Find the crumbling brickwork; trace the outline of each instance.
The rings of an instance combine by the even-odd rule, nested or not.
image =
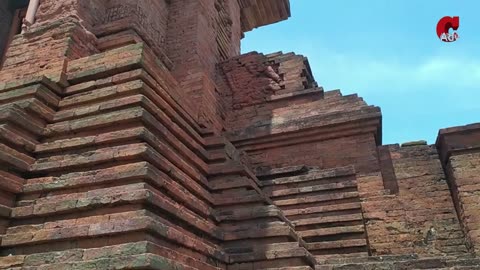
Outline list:
[[[411,269],[480,269],[477,209],[479,161],[478,148],[478,125],[441,130],[436,147],[417,143],[382,146],[380,108],[369,105],[357,95],[343,96],[339,90],[326,91],[315,82],[307,58],[293,53],[262,54],[255,52],[239,55],[240,41],[246,31],[290,17],[290,3],[286,0],[164,0],[155,1],[41,0],[34,24],[15,36],[7,51],[5,64],[0,70],[0,269],[183,269],[216,270]]]

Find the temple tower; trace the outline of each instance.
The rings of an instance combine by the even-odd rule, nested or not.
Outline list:
[[[380,108],[369,105],[357,95],[342,95],[339,90],[325,91],[315,80],[306,57],[292,53],[249,53],[240,55],[240,43],[245,31],[287,19],[290,15],[290,2],[286,0],[9,0],[0,4],[0,269],[211,269],[248,270],[375,269],[443,268],[478,265],[478,221],[475,217],[478,179],[478,125],[441,130],[436,147],[419,142],[400,145],[382,145]]]

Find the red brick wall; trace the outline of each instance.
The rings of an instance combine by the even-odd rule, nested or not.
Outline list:
[[[98,52],[96,39],[132,29],[148,44],[168,68],[172,69],[174,74],[181,86],[182,106],[204,126],[211,126],[218,132],[224,127],[220,111],[220,89],[217,85],[216,63],[236,55],[240,52],[240,40],[242,36],[240,17],[240,8],[236,0],[222,1],[199,1],[187,0],[165,1],[102,1],[96,0],[80,1],[76,0],[60,1],[45,0],[41,2],[36,18],[36,22],[30,30],[31,34],[25,36],[14,43],[22,47],[15,48],[6,64],[7,69],[11,67],[24,66],[13,72],[8,72],[7,77],[16,79],[43,71],[44,74],[55,73],[49,76],[58,80],[64,64],[63,58],[76,59]],[[60,27],[60,20],[71,21],[78,29],[65,32],[65,27]],[[49,53],[40,50],[34,41],[39,37],[44,39],[42,48],[48,48]],[[54,39],[50,39],[52,32],[49,27],[56,31]],[[61,61],[52,64],[52,55]],[[106,49],[111,49],[115,46],[109,45]],[[139,42],[133,37],[131,42]],[[33,31],[44,31],[37,34]],[[118,46],[124,45],[120,42]]]
[[[480,252],[480,220],[478,216],[480,208],[480,124],[474,124],[470,125],[450,128],[440,130],[437,145],[448,180],[459,218],[461,220],[470,250],[478,255]]]
[[[295,95],[306,89],[317,90],[318,94],[317,99],[322,98],[323,89],[316,87],[316,83],[311,76],[309,64],[305,57],[291,53],[285,54],[279,53],[275,53],[267,55],[255,52],[251,52],[231,59],[225,62],[220,65],[223,75],[231,90],[224,93],[223,97],[228,104],[227,106],[235,111],[230,113],[232,118],[238,114],[243,119],[248,120],[248,117],[243,116],[245,111],[238,111],[243,109],[248,110],[255,110],[257,107],[247,108],[249,107],[261,104],[261,110],[272,109],[276,106],[267,102],[281,96]],[[290,100],[288,105],[293,105],[296,101]],[[237,128],[230,123],[229,129]],[[284,108],[288,104],[283,104]],[[280,107],[277,101],[277,107]]]
[[[70,17],[79,19],[82,21],[82,25],[90,30],[92,26],[99,23],[104,18],[105,12],[104,6],[106,1],[98,0],[67,0],[63,1],[51,0],[42,0],[36,15],[36,24],[51,23],[60,19]]]
[[[396,178],[398,182],[399,191],[397,195],[381,194],[367,197],[362,206],[366,220],[369,243],[372,253],[378,255],[393,254],[397,255],[414,253],[424,256],[451,254],[463,254],[467,253],[463,233],[457,218],[448,186],[436,150],[433,146],[422,146],[400,147],[396,145],[389,146]]]
[[[0,244],[9,248],[5,253],[49,251],[54,246],[59,252],[82,245],[81,253],[92,247],[100,247],[106,258],[120,253],[104,246],[115,245],[133,251],[131,242],[150,239],[164,249],[155,252],[204,270],[206,266],[222,268],[229,262],[221,251],[226,248],[239,255],[231,269],[256,268],[269,266],[285,266],[313,264],[292,226],[261,190],[256,178],[248,166],[274,168],[305,165],[327,170],[353,165],[363,212],[366,230],[370,252],[374,255],[396,255],[416,253],[422,256],[464,255],[467,251],[464,238],[437,153],[432,146],[377,147],[381,142],[381,115],[378,108],[368,105],[356,95],[342,96],[337,90],[324,94],[311,77],[308,64],[302,56],[278,53],[264,56],[255,53],[233,59],[219,71],[219,62],[238,54],[241,36],[240,9],[236,0],[223,1],[191,0],[153,1],[43,0],[38,12],[37,21],[26,33],[15,38],[8,52],[4,68],[0,72],[0,105],[16,103],[19,107],[2,108],[0,163],[0,234],[6,228],[11,228]],[[461,220],[472,245],[478,244],[478,179],[480,154],[470,149],[450,149],[440,156],[447,170]],[[238,148],[247,150],[250,161],[242,163],[234,146],[222,137],[219,143],[207,135],[211,129],[230,138]],[[65,201],[71,196],[74,200],[90,194],[101,198],[84,201],[84,205]],[[245,254],[243,239],[253,247],[254,259]],[[227,220],[223,224],[216,219],[217,210],[222,210]],[[116,258],[117,267],[132,267],[128,261]],[[26,80],[43,74],[53,80]],[[35,238],[27,239],[23,230],[33,230]],[[42,227],[46,220],[36,214],[51,218],[48,229]],[[31,191],[23,192],[24,178]],[[470,136],[468,142],[477,142],[478,137]],[[14,222],[7,225],[6,217],[13,217]],[[10,259],[26,260],[21,254]],[[133,256],[152,252],[148,249]],[[152,167],[157,175],[147,173]],[[162,235],[151,236],[152,230]],[[251,230],[253,225],[263,230]],[[258,243],[266,244],[256,250]],[[8,136],[7,131],[19,136]],[[19,119],[12,111],[24,117]],[[258,223],[258,214],[264,222]]]
[[[219,109],[221,90],[216,84],[217,79],[216,64],[225,59],[226,54],[230,57],[238,55],[241,35],[240,16],[240,10],[237,1],[208,1],[182,0],[180,1],[172,1],[170,8],[170,13],[166,44],[168,56],[173,63],[173,74],[182,86],[181,90],[191,102],[190,111],[202,125],[213,126],[216,131],[220,131],[223,126],[223,121],[220,116]],[[219,13],[217,8],[224,11]],[[222,57],[221,51],[225,53]],[[220,31],[222,35],[218,36]]]
[[[231,109],[237,110],[245,107],[257,105],[265,102],[266,98],[274,94],[276,90],[281,90],[279,85],[280,79],[279,75],[275,78],[271,76],[267,73],[267,68],[273,69],[268,66],[266,57],[262,54],[252,52],[230,60],[221,65],[222,72],[225,74],[225,78],[231,90],[229,92],[225,97],[229,107]]]
[[[447,167],[447,171],[457,205],[459,217],[463,223],[464,230],[470,247],[476,254],[480,254],[480,178],[480,152],[454,155],[450,158]]]
[[[135,1],[119,0],[117,1],[106,1],[98,10],[104,9],[103,16],[97,16],[97,21],[94,21],[94,31],[97,36],[104,36],[120,32],[128,29],[132,29],[152,48],[162,61],[169,62],[165,56],[165,44],[169,10],[169,6],[168,2],[164,0],[158,1]]]
[[[13,40],[8,49],[5,62],[0,74],[0,81],[9,81],[36,76],[44,75],[55,81],[60,81],[65,67],[65,61],[69,59],[75,59],[89,55],[97,50],[94,46],[95,41],[95,37],[86,33],[78,22],[74,20],[67,21],[42,26],[36,25],[28,30],[24,35],[17,35]]]

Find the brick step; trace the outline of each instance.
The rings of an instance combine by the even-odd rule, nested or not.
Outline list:
[[[49,193],[60,190],[81,188],[94,186],[107,185],[117,182],[121,183],[126,181],[138,179],[145,179],[146,182],[152,181],[153,184],[163,182],[158,179],[153,179],[156,170],[149,162],[136,162],[138,163],[133,163],[101,169],[78,172],[67,173],[59,176],[50,176],[26,179],[23,190],[23,194],[38,193]]]
[[[249,172],[247,171],[246,170],[246,166],[239,161],[232,160],[228,160],[227,162],[218,163],[214,163],[210,165],[209,175],[213,177],[238,175],[243,176],[249,176]]]
[[[124,256],[112,256],[108,258],[102,258],[94,260],[88,260],[69,262],[61,262],[57,263],[32,266],[24,266],[20,268],[26,270],[70,269],[138,269],[161,270],[173,269],[196,270],[209,269],[207,268],[195,268],[180,263],[175,259],[168,259],[157,255],[145,253],[147,254]],[[20,269],[16,267],[22,266],[21,258],[10,258],[6,257],[4,263],[0,257],[0,269]],[[209,268],[212,269],[222,269],[220,268]],[[18,261],[10,261],[16,259]]]
[[[308,172],[311,167],[308,167],[304,165],[298,165],[294,166],[291,166],[275,168],[261,167],[256,168],[255,171],[257,177],[262,181],[267,180],[274,178],[278,178],[284,176],[292,176],[304,174]]]
[[[82,117],[56,123],[48,126],[46,136],[51,136],[57,134],[70,134],[72,130],[77,132],[94,129],[98,127],[113,128],[118,127],[114,124],[119,124],[135,122],[137,125],[141,123],[155,130],[154,134],[158,134],[164,140],[168,141],[178,148],[183,146],[182,151],[190,149],[201,156],[203,159],[207,159],[207,153],[202,147],[200,142],[196,142],[189,134],[175,123],[161,110],[150,100],[141,95],[136,95],[126,98],[122,98],[118,100],[112,100],[113,104],[120,107],[115,111],[107,110],[101,114],[85,115],[79,115]],[[70,126],[71,130],[65,129],[65,126]],[[96,106],[92,110],[98,109]],[[126,104],[129,107],[125,108]],[[48,152],[48,149],[43,150]]]
[[[415,254],[407,254],[403,255],[388,255],[374,256],[352,257],[347,257],[343,258],[339,257],[323,261],[323,263],[331,265],[340,264],[353,264],[372,263],[397,262],[407,262],[414,261],[422,263],[433,261],[438,263],[438,261],[448,264],[454,263],[467,265],[473,263],[480,262],[480,258],[476,258],[472,255],[458,256],[460,257],[454,256],[430,257],[422,258]]]
[[[253,190],[254,191],[248,191],[236,193],[224,194],[213,194],[214,201],[214,205],[217,206],[224,206],[241,204],[252,203],[265,202],[265,197],[261,194],[260,194]]]
[[[86,239],[116,235],[124,235],[131,232],[149,232],[156,236],[164,238],[177,244],[197,251],[201,253],[218,259],[222,261],[226,261],[226,256],[218,246],[207,241],[204,236],[200,237],[146,210],[137,210],[137,211],[82,217],[74,219],[56,221],[35,225],[24,225],[8,228],[7,234],[1,236],[0,247],[7,248],[44,244],[55,245],[56,242],[63,241],[71,241],[79,239]]]
[[[229,132],[229,138],[236,142],[236,146],[247,151],[260,151],[265,148],[278,147],[289,145],[293,143],[304,143],[309,135],[316,136],[315,140],[322,138],[326,140],[334,137],[351,136],[359,132],[373,132],[376,128],[373,126],[378,125],[378,118],[380,114],[379,109],[373,106],[364,107],[357,110],[353,110],[337,111],[326,114],[319,114],[303,117],[298,115],[305,112],[305,108],[302,108],[297,111],[291,110],[288,116],[285,114],[285,121],[281,123],[283,133],[273,137],[268,135],[272,135],[271,130],[280,130],[274,122],[272,125],[271,120],[266,120],[265,115],[258,119],[252,118],[249,119],[254,125],[249,128],[261,128],[259,132],[255,136],[264,136],[263,141],[260,139],[251,140],[253,135],[245,133],[243,129]],[[364,119],[368,119],[364,126],[360,127],[354,122],[350,122],[346,124],[349,128],[347,129],[345,125],[332,127],[333,124],[338,123],[332,119],[358,120],[359,118]],[[298,121],[308,122],[310,127],[317,127],[317,128],[299,133],[295,132],[298,128]]]
[[[220,206],[224,206],[245,203],[251,203],[260,202],[269,204],[273,204],[273,201],[263,193],[259,186],[258,180],[248,167],[239,161],[233,160],[226,161],[228,162],[217,164],[210,164],[209,173],[209,184],[211,178],[213,189],[216,193],[212,194],[215,199],[215,205]]]
[[[131,70],[122,72],[114,75],[101,78],[97,78],[87,81],[80,83],[76,83],[66,87],[63,90],[63,94],[66,96],[70,96],[75,94],[87,92],[96,89],[98,89],[114,85],[118,85],[126,82],[134,80],[139,79],[147,73],[141,68]]]
[[[352,203],[348,203],[336,204],[320,206],[302,208],[294,209],[284,209],[283,211],[286,216],[293,221],[294,220],[301,219],[306,216],[314,214],[341,211],[361,211],[361,202],[354,202]]]
[[[171,105],[176,103],[165,91],[164,88],[159,86],[157,82],[145,71],[141,69],[137,69],[132,71],[120,73],[112,77],[107,77],[114,83],[105,83],[109,79],[100,79],[96,81],[92,81],[70,86],[65,90],[68,94],[59,105],[62,108],[67,108],[73,106],[78,106],[79,104],[86,103],[96,100],[109,100],[113,98],[127,94],[129,91],[141,89],[146,92],[154,93],[160,102],[157,104],[160,106],[181,124],[184,125],[194,123],[183,110]],[[150,99],[155,100],[154,98],[150,97]],[[195,125],[198,130],[199,128]]]
[[[187,189],[157,169],[147,162],[140,162],[111,167],[97,170],[64,174],[57,177],[47,177],[30,179],[26,181],[23,194],[19,195],[17,202],[17,206],[27,206],[32,204],[41,199],[40,194],[45,194],[50,197],[56,194],[68,194],[68,190],[81,188],[92,193],[96,186],[117,186],[123,183],[146,183],[156,187],[163,187],[168,190],[169,195],[177,201],[184,204],[201,215],[206,216],[210,216],[212,211],[207,200],[203,200],[194,195],[199,193]],[[47,196],[47,202],[51,202]]]
[[[173,215],[184,222],[218,239],[222,238],[222,234],[216,233],[219,231],[216,226],[212,221],[205,218],[209,216],[210,210],[208,207],[203,209],[196,207],[187,199],[182,203],[177,202],[148,184],[142,183],[138,183],[121,186],[104,188],[78,193],[63,194],[35,199],[32,204],[13,208],[11,216],[14,219],[25,219],[41,217],[56,217],[61,214],[76,213],[93,209],[107,208],[115,206],[141,204],[147,204],[156,207]],[[19,230],[15,227],[8,229],[7,233],[13,229]],[[200,216],[197,212],[201,212],[204,216]],[[193,199],[195,197],[189,196]]]
[[[211,178],[209,180],[209,186],[212,191],[219,191],[231,189],[235,188],[250,187],[251,187],[252,183],[249,179],[250,178],[239,176],[229,176],[225,177]]]
[[[317,128],[302,132],[282,133],[273,137],[269,136],[271,132],[267,132],[269,124],[267,123],[261,126],[261,130],[264,130],[257,136],[264,136],[265,138],[263,142],[259,139],[252,140],[251,136],[241,133],[243,130],[235,132],[229,132],[229,138],[236,142],[235,145],[242,150],[249,152],[260,152],[267,148],[279,148],[288,146],[294,144],[300,144],[312,140],[329,140],[333,138],[353,136],[359,132],[374,132],[375,130],[374,125],[378,125],[378,120],[372,119],[367,122],[365,127],[360,127],[352,123],[347,124],[349,128],[337,127],[331,127],[330,123],[318,123],[320,120],[311,123],[312,126],[317,126]],[[349,115],[344,115],[339,113],[331,118],[338,117],[349,118],[347,117],[357,118],[359,117],[358,112],[354,112]],[[365,116],[374,118],[379,116],[379,111],[374,111]],[[298,123],[293,122],[291,123],[285,123],[284,126],[298,126]],[[355,177],[352,174],[350,177]],[[329,179],[325,179],[326,182]]]
[[[324,191],[338,192],[343,189],[348,188],[353,188],[357,187],[357,182],[352,180],[350,181],[345,181],[334,183],[325,184],[308,186],[304,187],[292,188],[281,187],[275,186],[271,188],[263,188],[263,190],[268,196],[273,197],[281,197],[291,195],[296,195],[312,193],[317,192],[326,192]]]
[[[35,162],[35,159],[28,155],[8,146],[5,144],[0,142],[0,164],[6,164],[8,168],[16,170],[22,172],[26,172],[30,171],[31,167]]]
[[[235,245],[229,245],[224,248],[224,251],[231,255],[234,254],[245,254],[254,253],[259,251],[274,250],[281,250],[294,249],[299,248],[299,243],[297,242],[286,242],[282,243],[264,244],[260,244],[249,246],[243,244],[245,243],[238,243]]]
[[[155,104],[155,110],[161,115],[165,115],[168,119],[172,119],[171,124],[175,123],[189,136],[196,142],[203,143],[203,140],[194,127],[198,127],[193,120],[189,118],[188,114],[181,109],[177,107],[175,101],[171,100],[171,96],[164,91],[146,72],[141,72],[138,79],[133,77],[131,81],[121,82],[115,85],[108,85],[99,88],[68,96],[61,100],[59,103],[60,110],[57,117],[60,119],[67,119],[79,114],[89,114],[94,111],[98,112],[121,106],[123,104],[114,104],[110,102],[119,96],[142,94]],[[83,110],[68,110],[68,107],[79,107],[77,106],[87,107],[94,103],[98,103],[102,101],[102,105],[97,107],[97,109]]]
[[[2,110],[9,107],[15,107],[24,112],[19,115],[30,116],[26,118],[29,122],[42,126],[46,123],[52,123],[55,112],[55,107],[50,105],[50,104],[35,97],[31,97],[25,96],[27,97],[19,97],[18,100],[12,101],[11,103],[3,104],[0,100],[0,107],[2,107]]]
[[[326,258],[320,262],[324,264],[332,265],[341,264],[359,264],[371,262],[380,262],[403,261],[407,261],[419,259],[417,255],[413,254],[408,254],[406,255],[393,255],[371,256],[364,256],[354,257],[350,256],[346,257],[338,257]]]
[[[260,270],[313,270],[315,269],[309,266],[292,266],[290,267],[285,267],[271,268],[267,268],[257,269]]]
[[[254,221],[246,222],[242,222],[231,224],[221,224],[222,229],[226,233],[239,234],[243,232],[248,233],[249,230],[262,230],[272,228],[278,228],[286,226],[290,226],[290,224],[281,221],[259,220],[252,220]]]
[[[209,160],[210,164],[220,163],[229,160],[241,160],[241,152],[229,141],[225,137],[219,136],[212,136],[205,139],[205,144],[204,146],[207,150],[209,154]]]
[[[0,190],[2,190],[10,193],[17,194],[21,192],[23,187],[24,181],[26,181],[22,178],[16,175],[0,170]]]
[[[244,171],[243,173],[240,172],[236,174],[220,176],[209,177],[208,179],[209,187],[211,191],[217,194],[223,194],[230,193],[243,190],[241,189],[254,190],[258,194],[260,194],[269,204],[273,203],[271,199],[263,193],[258,184],[257,179],[253,178],[249,173]]]
[[[261,250],[256,252],[240,254],[230,254],[230,263],[241,263],[258,261],[273,260],[298,257],[303,258],[310,258],[310,255],[306,249],[299,247],[287,249],[278,250],[274,249],[268,250]],[[309,260],[311,260],[313,266],[313,258]]]
[[[352,110],[360,108],[365,106],[365,102],[360,98],[356,94],[344,95],[338,90],[325,91],[324,96],[325,97],[321,102],[315,103],[319,111],[323,111],[328,112],[330,107],[347,110]]]
[[[317,96],[319,99],[323,93],[323,88],[321,87],[315,87],[311,88],[305,89],[294,91],[296,92],[280,93],[270,96],[268,96],[266,100],[269,101],[277,101],[295,98],[298,97],[310,95]]]
[[[340,215],[326,216],[313,218],[299,219],[298,219],[291,222],[296,226],[312,225],[319,224],[334,223],[341,222],[358,221],[362,221],[363,217],[361,213],[357,213],[359,214]]]
[[[19,128],[28,132],[35,135],[42,135],[44,131],[44,125],[45,125],[44,121],[37,116],[33,115],[27,114],[24,109],[17,105],[4,105],[0,107],[0,123],[4,124],[8,123],[9,124],[13,124]]]
[[[47,125],[44,134],[48,138],[59,136],[64,136],[69,134],[102,128],[114,127],[118,125],[135,122],[136,123],[142,123],[147,122],[149,118],[153,118],[153,115],[141,106],[141,102],[142,101],[138,101],[140,104],[134,107],[120,109],[112,112],[108,112],[98,115],[94,115],[66,121],[57,122]]]
[[[303,182],[307,182],[319,180],[344,176],[354,175],[355,171],[354,171],[353,167],[349,166],[347,167],[343,167],[331,169],[323,170],[312,170],[305,174],[295,176],[281,177],[269,180],[261,180],[263,186],[279,185],[294,184],[298,184]]]
[[[166,93],[164,89],[144,68],[146,64],[142,63],[143,67],[134,69],[129,71],[123,71],[115,75],[101,78],[95,78],[92,80],[76,84],[66,87],[62,93],[67,96],[79,93],[83,93],[113,85],[119,85],[123,83],[139,79],[145,82],[161,96],[170,107],[169,111],[173,109],[183,116],[188,123],[198,131],[203,130],[198,125],[181,107],[175,106],[176,102],[172,96]],[[103,46],[100,43],[99,46]]]
[[[315,237],[327,236],[341,234],[359,233],[363,233],[365,229],[363,225],[357,225],[355,226],[334,227],[328,228],[313,229],[311,230],[299,231],[298,233],[302,238]]]
[[[0,257],[0,269],[9,269],[13,267],[18,267],[22,269],[94,269],[113,267],[112,269],[136,268],[145,266],[148,269],[179,269],[220,270],[221,268],[216,267],[168,248],[159,246],[149,242],[138,242],[90,249],[72,249],[61,251],[46,252],[29,255],[20,255],[16,256]],[[160,268],[153,268],[157,263],[162,263]],[[150,256],[150,259],[143,256]],[[144,262],[141,261],[147,258]]]
[[[167,258],[180,263],[187,266],[193,267],[199,270],[221,270],[221,267],[217,267],[212,265],[207,262],[196,259],[194,256],[190,256],[178,251],[176,251],[170,248],[159,245],[153,244],[149,244],[148,250],[152,253]],[[229,257],[225,256],[225,260]],[[214,264],[216,262],[211,262]]]
[[[90,168],[93,166],[110,162],[140,159],[153,159],[153,156],[158,155],[147,143],[133,143],[124,145],[103,148],[87,151],[78,151],[74,153],[53,155],[51,156],[37,159],[32,166],[32,171],[38,173],[55,172],[63,170],[69,170],[77,168]]]
[[[21,149],[25,151],[29,152],[33,151],[38,143],[36,139],[35,135],[31,134],[27,131],[18,127],[11,123],[7,123],[3,124],[0,123],[0,141],[14,148]]]
[[[316,268],[314,269],[319,270],[317,269],[326,270],[330,268],[318,268],[319,266],[322,267],[327,264],[324,263],[327,261],[338,259],[342,259],[347,260],[350,258],[365,258],[369,257],[368,252],[353,252],[355,253],[338,254],[334,254],[314,255],[314,256],[317,262]],[[358,269],[354,267],[355,268],[348,268],[351,269],[356,269],[354,270]],[[375,269],[377,268],[373,268],[371,269]],[[360,269],[362,268],[357,268]]]
[[[348,262],[349,258],[338,258],[339,263],[335,264],[317,264],[315,270],[344,270],[357,269],[361,270],[378,269],[391,269],[395,270],[412,269],[447,269],[451,270],[456,269],[480,269],[480,259],[456,259],[445,257],[419,258],[410,258],[412,259],[400,258],[397,260],[393,258],[389,258],[385,260],[381,257],[371,257],[363,256],[365,257],[352,258],[352,261],[361,260],[361,262]],[[321,256],[318,261],[322,261]],[[391,257],[397,257],[396,255]],[[339,262],[343,260],[345,262]]]
[[[208,186],[206,178],[194,179],[173,165],[162,155],[146,143],[136,143],[132,144],[115,146],[88,151],[83,152],[52,156],[47,158],[39,158],[32,166],[33,172],[51,172],[66,171],[74,169],[83,169],[87,170],[96,165],[108,164],[121,161],[139,162],[146,161],[150,163],[160,170],[169,172],[169,177],[173,177],[175,181],[177,181],[203,199],[209,201],[213,201],[210,195],[206,190],[204,186]]]
[[[146,58],[148,54],[145,45],[141,43],[136,44],[132,44],[93,55],[94,56],[80,58],[75,61],[70,62],[67,68],[67,80],[72,84],[78,84],[94,80],[101,79],[123,72],[132,70],[140,67],[145,68],[146,63],[142,63],[142,59]],[[117,59],[114,66],[105,66],[109,63],[112,63],[112,59]]]
[[[228,157],[225,152],[224,149],[220,149],[218,150],[209,150],[208,153],[208,162],[211,163],[220,163],[224,162],[228,160]],[[207,145],[206,148],[208,147]]]
[[[70,153],[75,151],[80,152],[92,147],[96,148],[100,148],[123,142],[126,144],[133,141],[139,141],[144,142],[163,155],[176,166],[184,171],[194,178],[200,178],[204,177],[198,172],[206,173],[207,169],[207,164],[199,157],[174,137],[163,137],[160,131],[161,123],[152,127],[147,127],[143,126],[137,127],[126,127],[119,130],[107,131],[93,135],[76,136],[49,141],[44,143],[38,144],[35,149],[35,153],[41,155],[41,157],[50,156],[61,154]]]
[[[221,149],[226,149],[224,148],[228,145],[232,146],[231,142],[230,144],[229,141],[229,140],[221,136],[214,136],[211,135],[204,137],[205,145],[206,149],[208,149],[208,151],[215,151]]]
[[[161,134],[163,139],[171,142],[180,140],[185,146],[193,151],[204,159],[207,159],[207,153],[203,148],[201,143],[197,142],[181,128],[176,124],[161,110],[149,100],[141,96],[135,96],[131,102],[135,102],[128,108],[120,108],[115,111],[107,111],[98,115],[90,115],[75,119],[55,123],[47,125],[44,135],[49,138],[60,135],[65,136],[77,133],[95,130],[100,128],[107,129],[114,129],[122,126],[126,124],[142,124],[149,127],[157,127],[155,134]]]
[[[75,118],[76,116],[89,115],[100,110],[105,110],[114,106],[111,102],[113,100],[130,95],[134,95],[140,93],[144,93],[143,88],[148,86],[141,79],[137,79],[109,86],[100,87],[96,89],[70,95],[63,98],[59,103],[59,109],[55,117],[55,121],[62,121]],[[94,106],[96,106],[98,110],[93,110]],[[82,110],[78,110],[78,108],[82,108]]]
[[[307,196],[293,199],[277,200],[274,201],[275,205],[280,206],[289,206],[299,204],[306,204],[318,202],[322,202],[331,201],[350,198],[358,198],[359,196],[358,192],[346,192],[342,193],[327,194],[319,195]]]
[[[181,117],[172,112],[161,110],[165,105],[155,92],[139,80],[126,83],[124,86],[110,86],[113,87],[119,87],[125,91],[121,96],[114,95],[106,100],[102,95],[107,95],[108,91],[103,89],[88,95],[79,95],[78,99],[86,99],[84,104],[79,100],[72,104],[73,108],[62,109],[55,114],[55,121],[61,123],[77,123],[83,119],[93,119],[98,123],[103,115],[112,115],[112,110],[121,111],[125,111],[127,107],[142,107],[152,115],[161,124],[177,135],[176,138],[181,140],[189,145],[193,145],[196,147],[203,144],[203,140],[198,133],[184,123],[183,120],[179,120]],[[61,103],[68,102],[66,97]],[[51,126],[58,128],[56,124]],[[125,88],[130,86],[133,88]]]
[[[283,236],[293,240],[297,240],[298,238],[297,234],[290,226],[286,225],[280,226],[274,226],[270,228],[258,228],[255,230],[246,230],[238,232],[225,232],[224,237],[224,241],[231,241],[243,239],[263,238]]]
[[[41,84],[36,84],[24,87],[23,87],[0,93],[0,104],[7,104],[21,103],[24,101],[31,101],[36,100],[43,104],[45,107],[51,109],[48,111],[52,112],[57,107],[60,100],[57,94],[56,94],[47,87]]]
[[[273,205],[264,205],[266,206],[244,207],[240,207],[236,209],[219,210],[215,211],[215,215],[216,219],[220,222],[236,222],[252,220],[256,220],[260,218],[276,218],[285,222],[289,222],[285,216],[284,216],[282,211],[277,207]]]
[[[288,53],[284,53],[280,51],[281,52],[277,52],[266,54],[265,56],[269,59],[267,60],[272,61],[275,63],[279,63],[293,59],[297,59],[295,58],[296,54],[292,52]]]
[[[299,246],[299,242],[294,242],[266,243],[261,244],[253,242],[252,243],[238,242],[226,243],[225,251],[230,255],[230,261],[232,265],[227,268],[230,269],[245,269],[249,263],[254,263],[247,269],[277,269],[277,267],[288,269],[312,269],[308,266],[313,266],[315,263],[313,256],[304,248]],[[297,260],[292,259],[297,258]]]
[[[318,250],[336,249],[352,247],[366,247],[367,245],[366,239],[346,239],[348,240],[343,240],[320,242],[312,242],[306,243],[306,246],[309,251]]]

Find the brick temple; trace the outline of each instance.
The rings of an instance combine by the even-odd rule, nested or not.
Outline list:
[[[480,124],[441,129],[435,146],[422,141],[382,146],[382,116],[379,108],[368,104],[356,95],[343,95],[338,90],[326,91],[315,82],[306,57],[292,53],[240,53],[240,44],[245,32],[286,19],[290,16],[290,2],[284,0],[0,0],[0,269],[30,270],[99,269],[213,270],[412,269],[480,269]]]

